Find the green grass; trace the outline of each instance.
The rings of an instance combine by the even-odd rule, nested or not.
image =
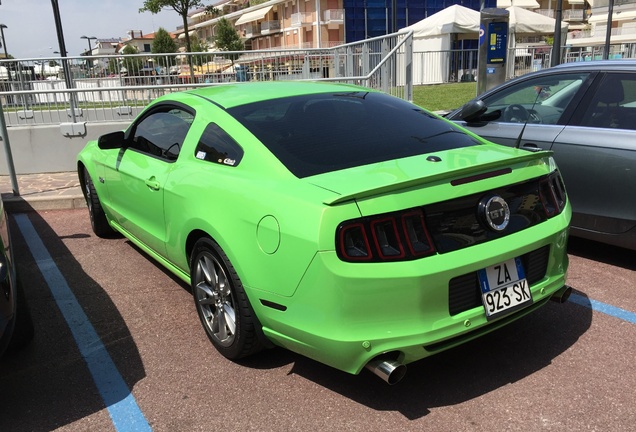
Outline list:
[[[413,102],[418,105],[430,111],[449,111],[459,107],[476,96],[476,82],[456,83],[413,86]],[[35,105],[28,108],[32,110],[63,110],[69,108],[68,104],[56,104],[53,103],[40,106]],[[114,105],[145,106],[149,101],[128,100]],[[88,109],[91,108],[104,108],[104,104],[89,103],[81,102],[78,108]],[[25,108],[21,106],[7,107],[3,107],[5,111],[17,111]]]
[[[456,83],[432,85],[413,86],[413,102],[418,105],[430,111],[449,111],[459,107],[476,96],[476,82],[469,82],[467,83]]]

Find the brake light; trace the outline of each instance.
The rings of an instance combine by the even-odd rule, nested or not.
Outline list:
[[[347,257],[349,261],[359,261],[370,260],[372,257],[370,253],[370,247],[367,234],[366,235],[364,226],[360,223],[352,223],[340,229],[339,243],[342,254]]]
[[[337,229],[337,253],[342,260],[351,262],[372,261],[402,261],[411,260],[432,254],[435,250],[429,233],[425,225],[424,216],[421,210],[410,210],[408,211],[381,215],[344,222]]]
[[[539,183],[539,195],[547,217],[549,218],[561,213],[565,207],[567,201],[567,197],[564,184],[559,172],[555,171]]]
[[[381,259],[385,260],[402,258],[404,255],[404,249],[401,241],[400,241],[395,219],[391,217],[388,217],[383,219],[371,221],[372,233],[376,249]]]
[[[404,214],[402,217],[403,225],[411,255],[418,257],[428,255],[434,252],[432,239],[425,225],[423,213],[420,211],[415,211]]]

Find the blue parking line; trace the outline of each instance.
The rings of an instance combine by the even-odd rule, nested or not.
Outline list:
[[[16,214],[15,220],[54,298],[72,333],[81,354],[85,361],[117,431],[151,431],[151,428],[98,335],[36,231],[28,217],[24,214]]]
[[[576,294],[572,294],[568,300],[579,305],[590,308],[595,311],[603,313],[620,319],[636,325],[636,313],[632,312],[604,303]]]

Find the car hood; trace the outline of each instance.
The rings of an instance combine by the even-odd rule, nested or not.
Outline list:
[[[510,167],[514,164],[525,163],[544,158],[552,152],[537,152],[533,153],[497,145],[487,144],[444,151],[433,154],[426,154],[401,159],[386,161],[318,175],[306,178],[309,183],[333,192],[338,196],[322,201],[329,206],[354,199],[360,199],[444,180],[452,180],[500,168]]]

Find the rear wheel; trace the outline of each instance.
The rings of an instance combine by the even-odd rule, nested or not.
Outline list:
[[[107,238],[115,236],[115,231],[110,226],[105,214],[91,178],[86,168],[84,168],[83,175],[83,187],[89,213],[92,229],[98,237]]]
[[[197,312],[208,337],[219,352],[228,359],[235,360],[253,354],[262,349],[262,345],[258,337],[258,321],[253,312],[238,275],[225,254],[217,244],[208,238],[202,238],[195,244],[191,257],[191,278],[192,290]]]

